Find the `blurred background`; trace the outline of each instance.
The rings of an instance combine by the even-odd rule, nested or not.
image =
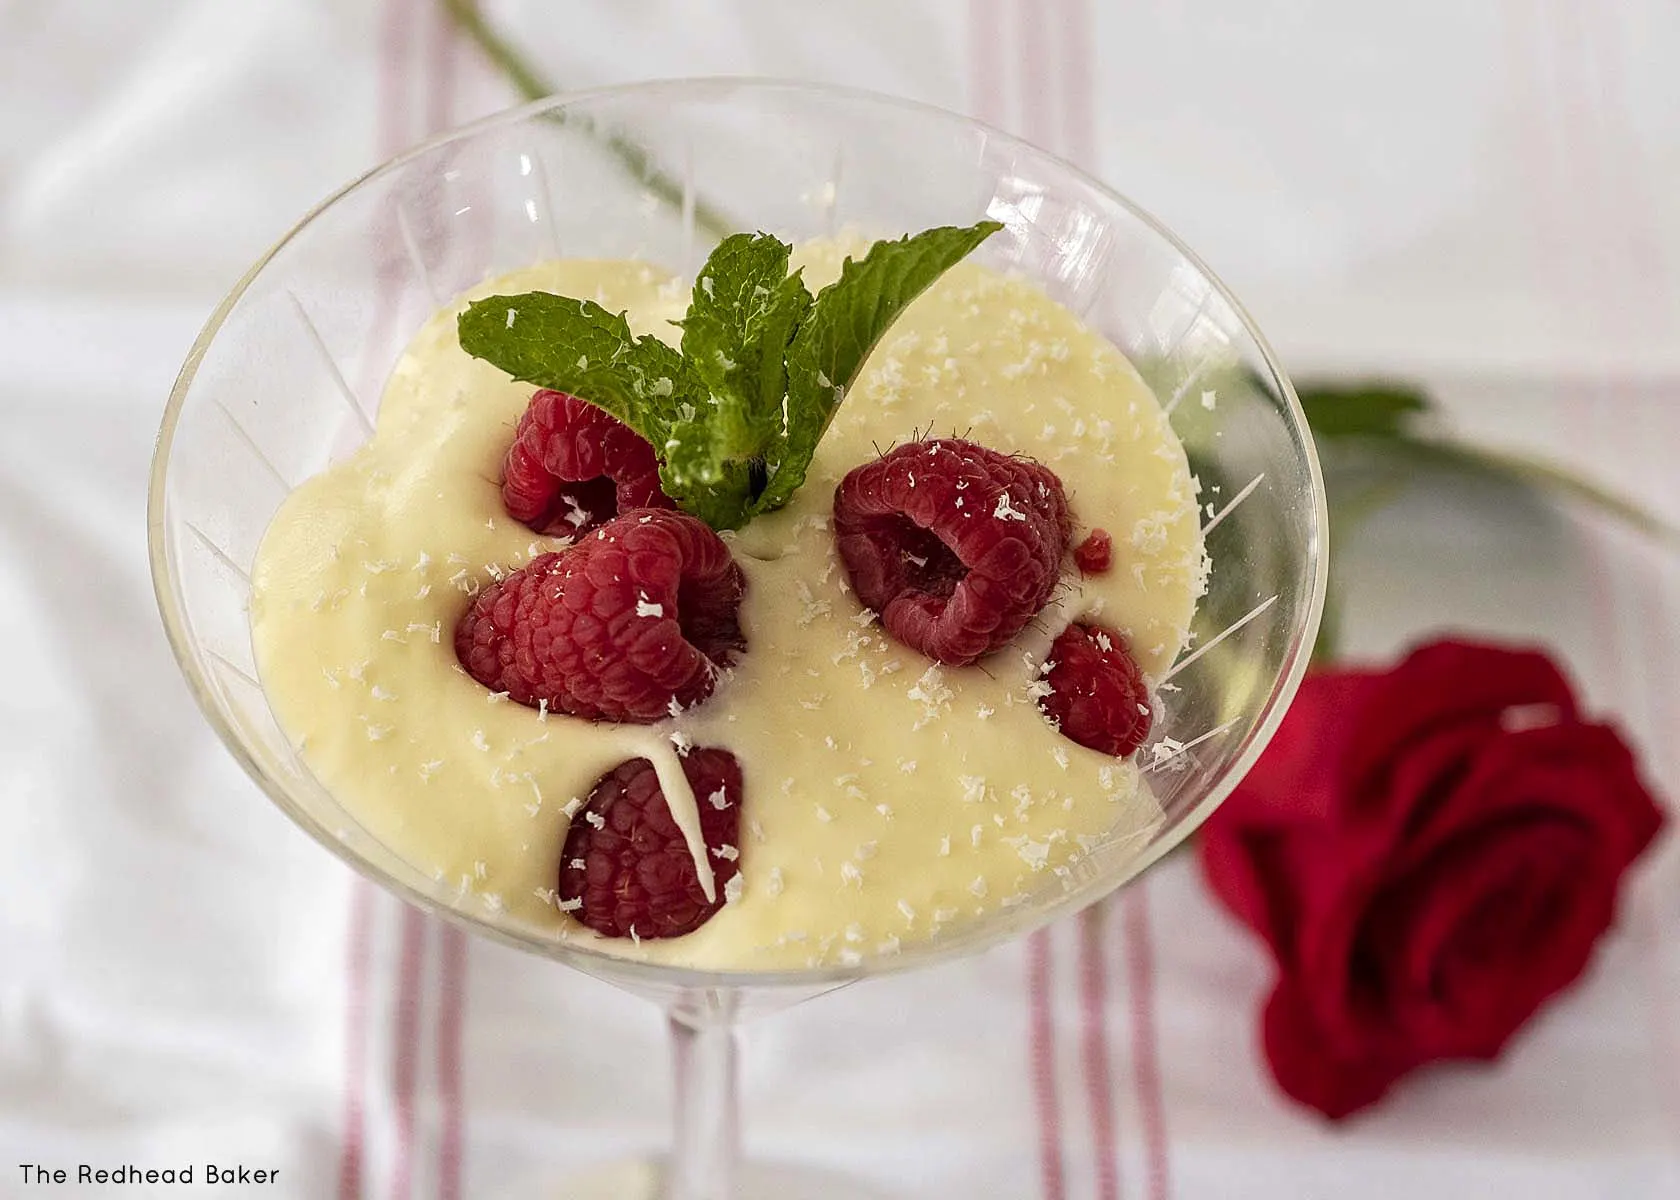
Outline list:
[[[213,741],[170,662],[145,573],[144,497],[150,447],[173,376],[209,311],[256,257],[315,202],[398,149],[518,101],[517,88],[437,0],[0,0],[0,826],[0,1164],[240,1162],[281,1168],[266,1196],[493,1197],[540,1170],[663,1144],[668,1096],[658,1013],[585,977],[474,942],[377,894],[286,824]],[[1231,283],[1299,378],[1401,378],[1430,388],[1458,432],[1483,444],[1544,454],[1680,523],[1680,7],[1668,0],[1413,0],[859,0],[852,3],[483,0],[481,16],[560,89],[691,74],[771,75],[859,85],[970,113],[1070,156],[1159,216]],[[748,1151],[840,1167],[904,1196],[1180,1197],[1680,1196],[1680,861],[1667,841],[1641,867],[1620,927],[1580,989],[1540,1019],[1496,1069],[1435,1071],[1356,1123],[1333,1130],[1278,1098],[1256,1053],[1253,1013],[1269,981],[1264,957],[1207,899],[1183,854],[1087,917],[971,962],[851,989],[753,1027],[745,1067]],[[1429,476],[1342,546],[1348,650],[1385,656],[1424,631],[1450,628],[1543,641],[1640,748],[1649,776],[1680,793],[1680,577],[1673,550],[1599,516],[1473,479]],[[34,1194],[6,1164],[0,1196]]]

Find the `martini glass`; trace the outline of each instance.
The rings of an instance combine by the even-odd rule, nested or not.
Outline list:
[[[1319,471],[1304,419],[1282,369],[1236,300],[1199,260],[1152,217],[1080,170],[1020,140],[946,111],[860,92],[773,81],[715,79],[648,83],[561,96],[479,122],[416,148],[358,180],[311,212],[244,276],[213,314],[188,357],[163,416],[149,495],[150,554],[160,611],[179,664],[209,722],[254,780],[301,828],[349,865],[409,902],[477,933],[585,971],[662,1005],[670,1016],[677,1082],[674,1147],[660,1170],[565,1182],[567,1197],[656,1189],[671,1200],[839,1194],[798,1172],[756,1177],[737,1166],[735,1026],[744,1014],[781,1007],[853,981],[977,952],[1079,909],[1131,880],[1185,838],[1237,783],[1276,727],[1305,668],[1323,603],[1325,511]],[[852,227],[881,238],[985,217],[1003,222],[976,260],[1030,278],[1128,354],[1169,409],[1203,487],[1205,543],[1213,565],[1189,649],[1163,679],[1152,740],[1139,751],[1160,816],[1143,830],[1122,830],[1026,902],[955,933],[848,966],[768,971],[701,971],[635,962],[560,940],[480,906],[458,908],[456,894],[373,838],[316,779],[272,714],[257,675],[248,620],[249,574],[261,536],[287,492],[371,436],[385,377],[423,321],[485,279],[553,257],[636,258],[691,273],[723,234],[758,229],[795,241]]]

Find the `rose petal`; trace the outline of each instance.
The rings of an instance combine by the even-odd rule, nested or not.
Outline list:
[[[1343,781],[1351,814],[1380,819],[1390,815],[1393,799],[1387,784],[1395,765],[1425,736],[1460,724],[1495,732],[1507,710],[1554,705],[1560,720],[1573,721],[1577,712],[1569,682],[1543,653],[1446,639],[1417,647],[1388,674],[1376,680],[1346,746]]]
[[[1512,814],[1462,833],[1411,872],[1392,879],[1372,907],[1358,939],[1380,956],[1381,992],[1390,1022],[1427,1056],[1492,1056],[1549,995],[1580,972],[1599,930],[1578,927],[1568,936],[1560,936],[1556,896],[1592,888],[1599,877],[1592,830],[1576,821],[1544,814]]]
[[[1477,760],[1478,754],[1490,741],[1507,735],[1472,723],[1437,728],[1424,735],[1395,761],[1385,783],[1390,793],[1381,803],[1349,804],[1363,820],[1379,815],[1386,819],[1385,837],[1401,843],[1426,824],[1456,791]]]
[[[1263,1047],[1276,1082],[1287,1095],[1337,1121],[1379,1100],[1398,1078],[1417,1065],[1416,1060],[1370,1045],[1365,1053],[1342,1056],[1331,1051],[1300,989],[1287,977],[1280,979],[1266,1005],[1262,1020]]]
[[[1271,826],[1323,821],[1335,811],[1334,789],[1339,785],[1340,763],[1363,702],[1381,678],[1361,670],[1309,673],[1263,754],[1209,823]]]
[[[1573,722],[1499,735],[1479,749],[1473,763],[1457,784],[1427,803],[1415,795],[1411,803],[1429,810],[1424,818],[1411,824],[1411,834],[1396,845],[1392,859],[1394,871],[1410,870],[1412,864],[1435,853],[1438,846],[1467,828],[1510,812],[1532,816],[1541,812],[1554,812],[1582,823],[1600,841],[1607,869],[1617,874],[1643,852],[1663,825],[1663,812],[1642,780],[1628,746],[1611,726]]]
[[[1315,846],[1299,853],[1292,845],[1296,832],[1323,828],[1335,804],[1336,766],[1348,728],[1346,718],[1372,679],[1360,671],[1308,675],[1267,749],[1232,794],[1207,822],[1200,836],[1200,861],[1211,890],[1229,911],[1270,943],[1276,953],[1287,959],[1293,952],[1287,944],[1302,919],[1301,891],[1322,892],[1329,882],[1320,868],[1334,868],[1336,882],[1352,856],[1345,847],[1327,854]]]
[[[1544,1001],[1578,977],[1613,916],[1621,876],[1658,833],[1664,818],[1615,729],[1580,722],[1567,681],[1541,654],[1443,641],[1419,649],[1387,676],[1341,672],[1310,677],[1268,751],[1209,825],[1202,844],[1202,867],[1221,902],[1265,939],[1279,965],[1279,982],[1265,1012],[1265,1047],[1281,1087],[1304,1103],[1337,1118],[1377,1100],[1398,1076],[1433,1058],[1494,1056]]]
[[[1338,959],[1343,953],[1366,894],[1380,882],[1380,876],[1368,869],[1380,851],[1380,845],[1362,846],[1324,825],[1247,832],[1204,839],[1200,861],[1217,898],[1236,917],[1266,941],[1282,969],[1296,969],[1305,960]]]

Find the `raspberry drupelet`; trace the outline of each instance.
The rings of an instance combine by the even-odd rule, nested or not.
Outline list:
[[[583,534],[633,508],[674,508],[661,488],[655,451],[646,440],[605,411],[580,398],[544,388],[534,394],[520,422],[504,463],[502,493],[508,514],[540,533],[560,536]]]
[[[1122,635],[1104,626],[1075,623],[1054,640],[1047,660],[1053,664],[1046,679],[1052,691],[1039,699],[1039,707],[1056,722],[1062,734],[1082,746],[1120,758],[1132,754],[1148,736],[1153,717],[1147,687]]]
[[[1098,528],[1092,530],[1075,548],[1073,554],[1075,564],[1083,575],[1091,576],[1104,574],[1111,568],[1113,557],[1113,539],[1107,530]]]
[[[672,816],[652,763],[646,757],[628,760],[601,777],[572,821],[563,848],[557,891],[561,902],[581,923],[608,937],[666,938],[687,934],[701,926],[722,907],[739,868],[738,834],[743,788],[742,769],[733,754],[719,748],[697,747],[682,758],[683,771],[696,798],[701,831],[713,873],[714,898],[708,902],[686,841]]]
[[[746,646],[737,615],[745,589],[744,575],[717,534],[695,517],[671,510],[653,509],[625,512],[565,550],[543,555],[481,592],[456,626],[455,647],[459,661],[475,680],[519,703],[600,721],[650,723],[668,716],[673,703],[688,708],[710,696],[717,676]]]
[[[883,625],[895,638],[943,664],[964,666],[1007,644],[1046,604],[1057,584],[1070,532],[1070,519],[1062,483],[1054,473],[1030,459],[1008,456],[964,439],[914,441],[848,472],[836,490],[833,514],[837,548],[859,600],[880,614]]]

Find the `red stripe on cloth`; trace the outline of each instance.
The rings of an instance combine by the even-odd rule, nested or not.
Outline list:
[[[1108,979],[1104,932],[1108,905],[1098,903],[1078,915],[1081,1046],[1090,1120],[1097,1200],[1118,1200],[1121,1193],[1118,1148],[1118,1131],[1108,1029]],[[1063,136],[1058,149],[1073,161],[1092,170],[1095,166],[1094,109],[1091,67],[1091,24],[1088,0],[1064,0],[1058,6],[1063,18],[1057,22],[1056,73],[1062,94]]]
[[[1655,1082],[1669,1126],[1670,1142],[1680,1150],[1680,1029],[1677,1025],[1675,1001],[1665,979],[1667,914],[1675,910],[1676,880],[1674,863],[1660,840],[1646,864],[1644,886],[1648,889],[1635,915],[1635,929],[1649,944],[1641,956],[1650,994],[1650,1018]],[[1640,592],[1640,629],[1669,632],[1656,638],[1645,680],[1646,711],[1655,740],[1656,762],[1649,765],[1670,788],[1680,788],[1680,756],[1673,734],[1680,729],[1680,713],[1675,712],[1672,680],[1676,679],[1675,629],[1680,627],[1680,611],[1672,611],[1667,575],[1656,567]],[[1673,820],[1675,791],[1657,797]],[[1667,858],[1669,862],[1660,871],[1650,869]],[[1654,429],[1646,432],[1653,440],[1661,435]],[[1650,445],[1673,444],[1651,440]]]
[[[1566,308],[1571,324],[1599,333],[1621,328],[1626,308],[1603,246],[1586,247],[1581,236],[1589,229],[1621,230],[1626,225],[1606,189],[1607,161],[1598,91],[1587,77],[1582,44],[1591,37],[1592,24],[1568,3],[1555,13],[1568,23],[1562,27],[1547,21],[1552,61],[1557,68],[1559,85],[1558,154],[1549,177],[1553,194],[1562,193],[1569,202],[1568,220],[1560,220],[1554,234],[1562,245],[1573,247],[1578,277],[1567,281]],[[1587,538],[1594,638],[1603,657],[1612,694],[1623,694],[1628,685],[1628,662],[1623,650],[1617,602],[1616,569],[1600,534]],[[1575,444],[1586,448],[1595,461],[1612,461],[1616,451],[1608,436],[1621,390],[1607,368],[1591,372],[1585,405],[1570,404],[1576,416]]]
[[[360,875],[353,880],[348,925],[348,951],[346,961],[345,1053],[340,1130],[340,1159],[337,1195],[340,1200],[360,1200],[364,1193],[367,1079],[370,1008],[368,997],[372,968],[371,944],[376,888]],[[386,0],[381,18],[378,47],[378,106],[375,125],[379,153],[386,156],[399,148],[407,74],[407,50],[412,14],[412,0]],[[380,307],[389,308],[389,299]]]
[[[468,963],[468,939],[464,932],[452,925],[441,926],[441,964],[442,990],[438,1019],[438,1077],[442,1123],[439,1142],[438,1200],[460,1200],[463,1152],[464,1103],[462,1081],[462,1061],[465,997]]]
[[[1571,193],[1597,205],[1580,215],[1578,228],[1607,230],[1606,244],[1592,248],[1593,286],[1573,316],[1598,326],[1650,338],[1662,336],[1673,295],[1655,247],[1659,240],[1646,189],[1639,136],[1622,87],[1621,41],[1607,47],[1605,33],[1614,11],[1588,10],[1577,0],[1567,11],[1572,25],[1554,40],[1553,54],[1574,66],[1563,108],[1577,119],[1565,125],[1560,163],[1575,168],[1586,158],[1585,187]],[[1638,558],[1642,570],[1632,579],[1635,622],[1631,627],[1617,619],[1615,597],[1626,594],[1627,572],[1613,569],[1613,557],[1599,535],[1589,540],[1600,648],[1609,647],[1609,695],[1626,696],[1634,691],[1627,666],[1638,664],[1640,702],[1646,722],[1647,745],[1667,779],[1680,779],[1671,733],[1678,727],[1671,707],[1674,625],[1664,620],[1666,576],[1647,554]],[[1680,1113],[1680,1039],[1676,1038],[1673,1005],[1664,977],[1666,913],[1671,910],[1672,875],[1648,872],[1630,934],[1647,944],[1642,954],[1651,993],[1649,1027],[1655,1088],[1669,1120],[1672,1139]],[[1598,379],[1598,404],[1573,406],[1578,443],[1599,448],[1598,462],[1628,464],[1623,484],[1635,494],[1659,494],[1672,486],[1648,455],[1629,464],[1629,449],[1666,444],[1643,410],[1628,411],[1626,386],[1606,372]],[[1631,630],[1636,647],[1631,657],[1622,642]]]
[[[393,1200],[409,1200],[412,1182],[414,1119],[419,1055],[420,983],[427,917],[417,909],[405,906],[403,911],[396,1024],[393,1037],[394,1053],[392,1076],[394,1139],[393,1169],[389,1194]]]
[[[1016,0],[1014,30],[1021,58],[1017,112],[1020,133],[1028,140],[1044,147],[1058,150],[1054,100],[1050,88],[1049,31],[1063,7],[1057,0]]]
[[[1032,1083],[1039,1124],[1039,1145],[1041,1169],[1041,1190],[1044,1200],[1065,1200],[1065,1177],[1061,1137],[1061,1118],[1055,1067],[1055,1033],[1051,997],[1050,935],[1048,929],[1039,929],[1028,936],[1025,949],[1028,983],[1029,1015],[1029,1058]]]
[[[442,4],[432,6],[433,18],[428,29],[427,46],[427,82],[424,113],[427,136],[442,132],[454,125],[455,87],[459,42],[456,26]]]
[[[400,952],[395,1000],[395,1022],[392,1032],[392,1167],[388,1194],[394,1200],[407,1200],[411,1196],[414,1164],[415,1118],[420,1040],[421,981],[428,916],[406,906],[402,912]],[[410,0],[398,0],[402,56],[400,77],[388,91],[397,106],[382,129],[382,137],[389,139],[381,148],[386,157],[402,149],[416,136],[410,117],[415,109],[413,91],[416,61],[413,24],[416,13]],[[385,280],[378,315],[383,330],[393,317],[398,279],[394,274]],[[430,53],[419,64],[419,83],[429,99],[423,118],[429,128],[433,115],[430,99],[435,90],[429,77],[436,64]],[[435,50],[438,38],[435,25],[446,18],[437,8],[427,7],[431,22],[426,35],[429,47]],[[383,336],[373,344],[383,344]]]
[[[393,1166],[389,1193],[393,1200],[408,1200],[412,1192],[416,1152],[416,1119],[422,1039],[421,1017],[426,993],[423,969],[427,931],[435,926],[441,930],[440,973],[448,974],[453,966],[464,966],[464,948],[449,962],[450,939],[464,936],[418,910],[404,908],[393,1046]],[[438,1004],[438,1084],[442,1127],[439,1138],[439,1193],[459,1192],[460,1136],[459,1040],[461,1035],[459,995],[465,981],[444,979]],[[419,81],[424,94],[422,138],[442,131],[452,122],[458,42],[453,22],[440,7],[430,7],[424,37],[425,56]],[[408,79],[392,90],[406,109],[412,104]],[[388,294],[381,302],[382,318],[389,320],[393,297]],[[396,279],[391,278],[388,290],[395,291]],[[389,154],[402,146],[386,147]]]
[[[1110,1046],[1107,1029],[1107,972],[1105,962],[1103,928],[1108,905],[1096,904],[1079,913],[1079,971],[1084,1069],[1088,1092],[1096,1174],[1097,1200],[1118,1200],[1120,1193],[1117,1138]]]
[[[1070,160],[1094,173],[1098,170],[1098,155],[1095,131],[1096,109],[1093,81],[1093,23],[1089,0],[1065,0],[1065,20],[1060,22],[1061,48],[1059,72],[1063,88],[1063,105],[1064,135],[1061,150]]]
[[[340,1130],[340,1159],[337,1194],[340,1200],[361,1200],[363,1184],[363,1160],[367,1055],[367,992],[370,972],[372,905],[376,893],[373,885],[358,875],[352,881],[346,969],[345,1053]]]
[[[436,1063],[439,1122],[437,1153],[437,1194],[440,1200],[460,1200],[464,1144],[465,1104],[462,1080],[465,998],[468,968],[468,936],[459,928],[446,922],[432,921],[440,936],[436,1038]],[[462,38],[457,26],[440,5],[436,8],[429,54],[430,82],[426,117],[429,135],[441,132],[456,125],[458,66],[462,51]]]
[[[1598,297],[1614,305],[1596,314],[1618,331],[1660,337],[1670,328],[1658,306],[1661,278],[1661,239],[1649,215],[1648,194],[1633,175],[1640,156],[1638,132],[1629,118],[1622,81],[1626,73],[1610,24],[1616,17],[1614,6],[1586,5],[1576,0],[1564,10],[1569,23],[1558,50],[1568,62],[1570,86],[1576,101],[1568,107],[1581,121],[1580,133],[1598,161],[1591,167],[1597,211],[1589,215],[1594,228],[1605,230],[1605,238],[1589,240],[1591,261],[1599,268],[1599,277],[1613,286]],[[1611,119],[1612,105],[1620,109],[1621,121]]]
[[[1675,679],[1680,678],[1680,616],[1668,556],[1659,552],[1644,555],[1649,584],[1642,589],[1637,628],[1652,637],[1643,684],[1655,760],[1651,772],[1669,790],[1660,798],[1673,820],[1680,795],[1680,710],[1676,705]],[[1644,907],[1651,948],[1646,958],[1651,985],[1658,1082],[1670,1122],[1671,1140],[1680,1148],[1680,1033],[1674,997],[1665,980],[1664,965],[1668,960],[1669,914],[1675,910],[1677,879],[1673,857],[1660,842],[1651,855],[1652,865],[1670,859],[1660,873],[1646,867],[1649,893]],[[1619,62],[1605,73],[1610,99],[1627,145],[1627,171],[1619,182],[1635,216],[1628,233],[1633,255],[1654,280],[1642,307],[1655,315],[1658,323],[1671,319],[1680,292],[1663,256],[1658,222],[1653,209],[1649,166],[1622,80],[1624,75]],[[1648,447],[1673,446],[1680,437],[1680,408],[1645,404],[1636,443]],[[1657,510],[1673,521],[1680,513],[1680,491],[1672,471],[1647,471],[1647,495],[1655,497]],[[1623,18],[1618,49],[1632,35]],[[1605,11],[1605,20],[1621,15],[1614,10]]]
[[[1144,1142],[1149,1200],[1165,1200],[1171,1193],[1168,1146],[1159,1059],[1155,1001],[1156,982],[1152,936],[1148,913],[1148,881],[1146,877],[1133,883],[1123,897],[1128,988],[1131,1000],[1133,1073]]]
[[[1029,1061],[1039,1128],[1041,1191],[1044,1200],[1065,1200],[1066,1185],[1061,1108],[1056,1075],[1056,1013],[1052,994],[1051,933],[1041,928],[1030,935],[1025,946],[1029,1012]],[[1014,113],[1010,114],[1000,75],[987,81],[986,94],[995,97],[994,121],[1043,143],[1050,134],[1047,103],[1043,88],[1048,69],[1048,49],[1042,11],[1027,0],[1016,0],[1009,13],[989,6],[986,15],[994,22],[989,43],[998,47],[997,58],[988,65],[993,69],[1002,68],[1002,47],[1011,32],[1021,54]]]
[[[1521,0],[1506,5],[1513,74],[1522,90],[1517,110],[1526,115],[1521,139],[1534,188],[1534,253],[1553,268],[1552,283],[1560,307],[1571,326],[1604,329],[1604,316],[1592,298],[1603,293],[1597,248],[1587,251],[1578,244],[1580,231],[1594,227],[1595,218],[1581,207],[1601,171],[1595,170],[1596,137],[1583,124],[1590,119],[1582,107],[1590,102],[1571,66],[1578,53],[1572,37],[1555,27],[1552,8],[1537,8]],[[1593,642],[1609,686],[1621,687],[1625,666],[1619,642],[1607,553],[1598,535],[1589,533],[1582,544],[1589,563],[1587,586]],[[1566,399],[1563,409],[1575,444],[1590,452],[1600,444],[1611,384],[1607,376],[1595,371],[1585,386],[1585,395]],[[1547,64],[1557,67],[1559,83],[1576,81],[1566,94],[1548,85]]]
[[[995,125],[1004,124],[1007,98],[1004,94],[1003,26],[1004,22],[1002,0],[970,0],[969,23],[970,91],[970,109],[977,118]]]

